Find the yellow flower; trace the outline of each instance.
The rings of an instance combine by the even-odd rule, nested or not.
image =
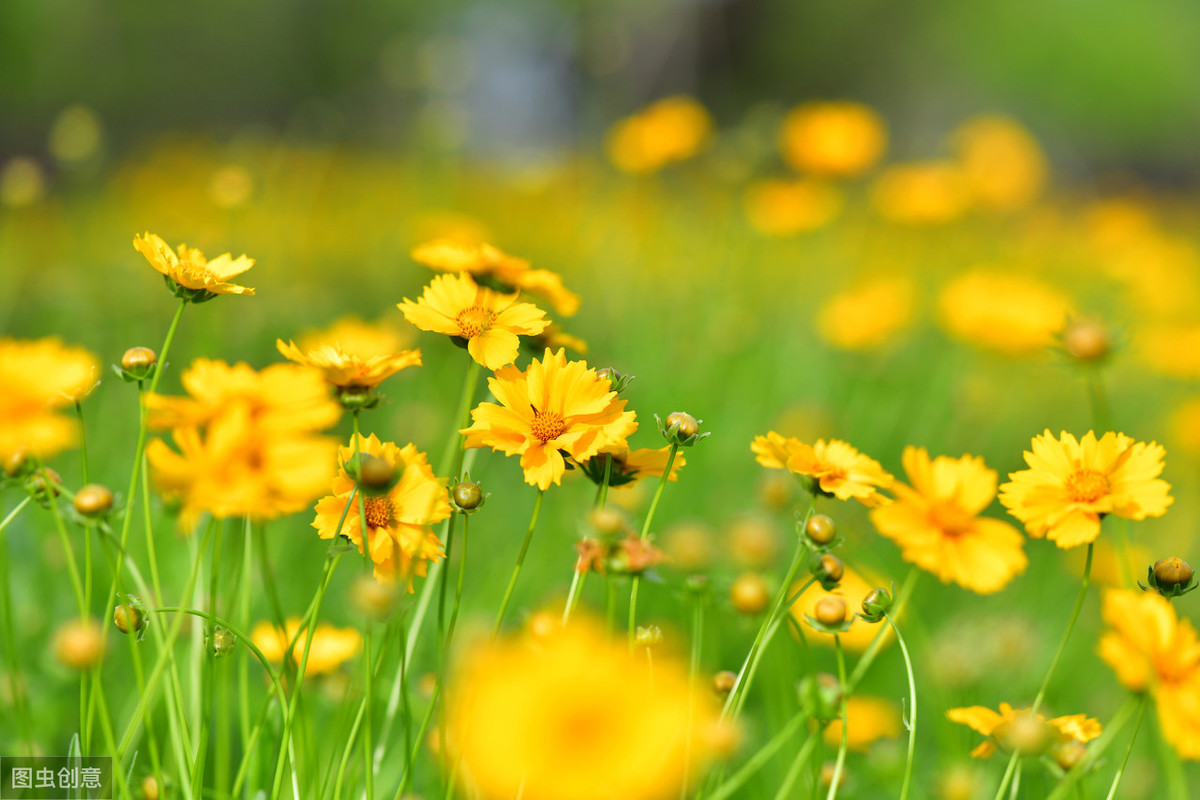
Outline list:
[[[801,179],[797,180],[765,180],[754,183],[747,190],[745,198],[746,215],[752,227],[763,235],[785,237],[815,230],[825,226],[838,216],[844,204],[843,197],[835,187],[815,180]]]
[[[982,116],[968,121],[955,132],[954,138],[963,174],[969,191],[977,206],[998,211],[1010,211],[1028,206],[1036,199],[1045,184],[1047,169],[1046,159],[1036,140],[1016,121],[1004,117]]]
[[[555,350],[565,348],[580,355],[586,355],[588,351],[587,342],[581,338],[568,333],[560,326],[552,323],[544,329],[542,333],[527,339],[525,343],[535,354],[545,349]]]
[[[975,758],[988,758],[999,748],[1007,752],[1019,751],[1024,755],[1039,755],[1058,741],[1069,740],[1086,743],[1098,737],[1103,729],[1099,722],[1082,714],[1059,717],[1047,721],[1042,714],[1030,714],[1028,709],[1015,709],[1007,703],[1000,703],[999,712],[980,706],[950,709],[946,715],[951,721],[968,726],[988,738],[971,752]]]
[[[1000,500],[1012,515],[1024,523],[1028,533],[1035,538],[1047,537],[1063,549],[1093,542],[1099,534],[1101,516],[1109,514],[1133,520],[1162,516],[1173,500],[1169,493],[1171,485],[1157,477],[1163,469],[1164,449],[1156,443],[1136,442],[1124,434],[1107,432],[1098,440],[1091,430],[1079,440],[1064,431],[1058,440],[1048,430],[1032,440],[1032,450],[1023,454],[1029,468],[1009,475],[1011,481],[1000,487]]]
[[[909,225],[945,224],[958,218],[968,209],[970,200],[966,183],[960,169],[955,165],[943,162],[926,162],[891,166],[872,185],[871,198],[876,209],[885,219]]]
[[[968,272],[952,280],[941,290],[938,301],[941,322],[952,335],[970,342],[1015,355],[1049,347],[1053,342],[1054,335],[1064,327],[1071,309],[1070,300],[1056,290],[1033,278],[999,271],[979,269]]]
[[[428,563],[440,561],[444,554],[440,541],[430,526],[449,517],[451,510],[444,480],[435,477],[425,455],[412,444],[401,447],[389,442],[382,442],[373,435],[366,437],[360,435],[358,440],[359,452],[379,457],[395,470],[399,481],[387,493],[363,498],[370,553],[376,578],[382,581],[404,581],[411,592],[413,576],[426,576]],[[357,495],[345,510],[356,483],[347,473],[345,465],[353,462],[355,449],[352,441],[349,446],[339,448],[338,454],[341,467],[332,484],[332,495],[324,497],[316,505],[316,517],[312,524],[321,538],[330,539],[340,534],[350,539],[363,552],[362,526]],[[337,524],[345,511],[345,518],[340,530]]]
[[[277,348],[283,356],[296,363],[321,369],[327,383],[339,388],[368,390],[377,386],[385,379],[405,368],[422,364],[420,350],[401,349],[402,339],[398,332],[382,325],[367,325],[352,316],[339,321],[326,331],[308,335],[302,338],[299,344],[277,340]]]
[[[751,446],[759,463],[767,468],[785,468],[791,472],[811,478],[818,491],[842,500],[856,499],[865,506],[872,507],[887,503],[888,499],[878,491],[892,485],[893,478],[874,460],[864,455],[848,444],[839,440],[819,440],[811,446],[794,438],[786,438],[772,431],[765,436],[757,436]]]
[[[232,283],[230,279],[242,274],[254,265],[254,260],[244,256],[234,259],[227,253],[208,261],[202,252],[181,244],[175,252],[159,237],[148,232],[141,236],[135,236],[133,243],[136,250],[145,256],[153,268],[162,274],[167,281],[192,292],[188,297],[194,302],[202,302],[220,294],[253,295],[255,290]]]
[[[880,697],[854,695],[847,699],[846,716],[848,721],[847,734],[847,748],[852,751],[866,752],[874,742],[884,738],[897,738],[903,730],[900,709],[894,701]],[[835,749],[840,746],[842,731],[841,719],[833,719],[825,729],[824,738],[826,746]]]
[[[431,268],[448,272],[468,273],[482,283],[491,280],[512,291],[521,290],[542,298],[549,302],[558,315],[573,316],[581,305],[579,296],[565,288],[559,275],[551,271],[531,268],[528,261],[508,255],[492,245],[484,243],[469,243],[453,239],[437,239],[416,247],[411,254],[414,260]]]
[[[816,605],[823,598],[832,595],[842,598],[852,612],[860,608],[862,601],[875,588],[888,586],[889,582],[876,576],[857,571],[847,566],[838,587],[831,591],[826,591],[817,582],[810,585],[791,606],[790,612],[795,620],[803,629],[807,642],[833,648],[834,644],[833,635],[812,630],[805,623],[805,616],[815,616]],[[879,626],[869,624],[855,616],[849,629],[838,636],[842,645],[848,652],[859,653],[865,651],[878,634],[882,635],[884,644],[890,643],[893,637],[889,629],[881,631]],[[797,583],[791,591],[798,590],[803,583]]]
[[[887,145],[887,129],[881,117],[869,107],[851,101],[806,103],[795,108],[785,117],[781,139],[781,151],[786,162],[798,171],[838,177],[857,175],[870,168],[880,159]]]
[[[78,422],[55,412],[83,398],[95,384],[99,368],[96,358],[85,349],[65,346],[58,338],[27,340],[0,338],[0,458],[6,459],[23,453],[45,459],[75,444]]]
[[[517,294],[506,295],[478,285],[468,274],[436,276],[416,303],[406,298],[398,306],[408,321],[421,329],[466,340],[469,353],[474,360],[489,369],[495,370],[514,361],[519,353],[519,335],[535,335],[541,333],[549,323],[543,311],[529,303],[517,302]]]
[[[1180,405],[1170,416],[1170,429],[1175,443],[1186,452],[1194,456],[1200,455],[1200,398],[1193,398]]]
[[[556,353],[546,350],[541,361],[534,359],[524,372],[511,365],[500,369],[488,380],[491,392],[501,403],[482,403],[471,412],[474,425],[461,431],[466,435],[466,447],[488,446],[509,455],[520,455],[526,482],[545,490],[553,483],[559,484],[565,469],[564,453],[579,463],[605,451],[611,452],[626,447],[626,440],[637,428],[634,412],[625,410],[626,401],[617,398],[608,380],[600,377],[582,361],[567,361],[564,349]]]
[[[610,160],[621,171],[637,174],[656,172],[671,163],[691,159],[708,142],[712,127],[712,121],[706,109],[691,97],[675,96],[659,100],[639,112],[616,123],[609,132],[606,145]]]
[[[317,624],[315,630],[309,629],[297,641],[292,651],[292,658],[298,667],[302,659],[305,647],[309,647],[308,659],[305,665],[305,676],[327,674],[333,672],[343,663],[354,657],[361,648],[361,634],[354,628],[339,629],[326,622]],[[267,621],[259,621],[250,632],[250,639],[273,664],[282,662],[288,645],[300,633],[300,618],[293,617],[286,620],[284,631]],[[311,638],[311,645],[306,644]]]
[[[874,279],[837,294],[827,300],[817,316],[816,325],[821,338],[835,347],[848,350],[872,348],[885,344],[912,321],[915,287],[910,279],[903,277],[883,277]]]
[[[661,448],[643,448],[632,450],[625,447],[611,453],[600,453],[580,463],[580,467],[597,485],[603,481],[606,468],[606,455],[611,458],[611,466],[609,470],[609,486],[618,487],[646,477],[661,477],[665,469],[670,450],[669,446]],[[677,452],[668,477],[668,481],[677,481],[679,469],[687,464],[683,452]]]
[[[527,800],[655,800],[677,796],[708,761],[715,738],[716,716],[710,694],[692,687],[685,667],[669,656],[656,653],[652,666],[642,653],[631,652],[624,642],[612,641],[592,622],[574,622],[568,628],[510,640],[480,641],[468,649],[447,687],[448,743],[461,756],[464,770],[486,800],[506,800],[519,796]]]
[[[1102,618],[1112,628],[1102,635],[1098,647],[1099,654],[1114,671],[1122,685],[1134,692],[1150,692],[1154,699],[1163,736],[1185,759],[1200,760],[1200,642],[1191,621],[1179,619],[1169,601],[1157,594],[1122,590],[1108,590],[1103,593]]]
[[[880,533],[896,542],[901,547],[903,559],[934,574],[944,582],[952,582],[981,594],[989,594],[1000,590],[1028,565],[1023,550],[1024,537],[1008,523],[979,516],[996,497],[997,473],[986,467],[982,458],[967,456],[956,459],[940,456],[931,461],[927,450],[910,446],[904,450],[903,463],[912,487],[898,482],[891,487],[896,502],[871,511],[871,520]]]
[[[1200,379],[1200,325],[1193,323],[1160,323],[1149,325],[1136,336],[1139,354],[1150,367],[1161,374],[1178,379]]]

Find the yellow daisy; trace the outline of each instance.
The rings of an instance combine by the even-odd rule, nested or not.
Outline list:
[[[431,268],[451,272],[468,273],[481,282],[493,281],[510,291],[521,290],[545,299],[560,316],[573,316],[581,303],[578,295],[566,289],[560,276],[552,271],[531,268],[528,261],[509,255],[488,243],[471,244],[451,239],[437,239],[421,245],[410,253],[414,260]]]
[[[1000,703],[998,712],[981,706],[950,709],[946,715],[951,721],[968,726],[988,738],[971,752],[974,758],[989,758],[998,748],[1006,752],[1017,751],[1026,756],[1039,755],[1062,739],[1086,743],[1098,737],[1102,731],[1101,723],[1082,714],[1059,717],[1048,720],[1041,714],[1030,714],[1028,709],[1015,709],[1007,703]]]
[[[45,459],[75,444],[78,423],[70,417],[58,415],[57,411],[79,400],[95,385],[98,366],[96,358],[85,349],[65,346],[58,338],[27,340],[0,338],[0,458],[6,459],[26,454]]]
[[[1164,448],[1153,442],[1146,444],[1119,433],[1107,432],[1099,440],[1091,430],[1079,440],[1064,431],[1058,440],[1048,430],[1032,440],[1032,450],[1024,453],[1029,469],[1010,474],[1010,482],[1000,487],[1000,500],[1013,516],[1022,521],[1031,537],[1048,537],[1063,549],[1093,542],[1099,534],[1101,517],[1110,514],[1134,520],[1162,516],[1173,500],[1169,493],[1171,486],[1157,477],[1163,470]]]
[[[891,487],[896,502],[871,510],[871,520],[879,532],[899,544],[904,559],[932,573],[944,582],[952,582],[983,595],[998,591],[1026,568],[1027,559],[1023,552],[1024,537],[1008,523],[979,516],[996,496],[997,472],[986,467],[982,458],[966,456],[957,459],[941,456],[931,461],[927,450],[910,446],[904,450],[903,462],[911,487],[897,482]]]
[[[382,442],[373,435],[365,437],[360,435],[358,441],[360,452],[378,457],[394,469],[400,479],[387,493],[365,497],[363,502],[369,540],[369,550],[376,578],[385,581],[404,580],[411,592],[413,576],[426,576],[428,562],[438,562],[444,555],[440,541],[430,526],[449,517],[451,510],[444,480],[435,477],[425,455],[412,444],[401,447],[389,442]],[[352,462],[355,450],[352,442],[349,446],[338,448],[339,462],[343,465],[332,482],[332,494],[320,500],[316,506],[316,517],[312,524],[321,538],[330,539],[339,534],[348,538],[363,552],[363,542],[358,497],[345,509],[356,483],[347,473],[345,465]],[[345,510],[345,517],[340,530],[337,525]]]
[[[884,121],[875,111],[867,106],[851,101],[812,102],[801,105],[790,111],[784,121],[780,145],[785,162],[800,172],[841,177],[857,175],[873,166],[881,157],[887,145],[887,131]]]
[[[469,274],[436,276],[417,302],[406,299],[397,305],[409,322],[424,330],[443,334],[467,341],[468,350],[474,360],[489,369],[495,370],[516,360],[519,349],[519,335],[537,335],[550,324],[543,311],[529,303],[517,302],[517,294],[502,294],[476,284]]]
[[[309,676],[332,673],[343,663],[354,657],[361,648],[361,634],[355,628],[337,628],[326,622],[321,622],[298,639],[291,653],[292,658],[298,667],[302,659],[305,647],[309,647],[308,659],[305,666],[305,675]],[[250,639],[272,663],[282,663],[288,645],[300,631],[300,618],[293,617],[286,620],[284,631],[268,621],[259,621],[250,632]],[[306,644],[311,638],[311,645]]]
[[[878,491],[892,486],[893,478],[876,461],[864,455],[848,444],[839,440],[819,440],[812,445],[771,431],[765,436],[756,436],[751,447],[759,463],[769,468],[786,469],[793,473],[807,477],[813,482],[814,490],[842,500],[856,499],[865,506],[872,507],[889,502],[887,498]]]
[[[565,471],[564,454],[580,463],[604,451],[618,451],[626,446],[626,440],[637,428],[634,411],[625,411],[626,400],[618,399],[608,380],[600,377],[582,361],[568,361],[561,348],[556,354],[546,349],[542,361],[534,359],[524,372],[511,365],[500,369],[488,380],[492,394],[501,404],[483,403],[471,411],[474,424],[464,430],[467,448],[487,446],[510,455],[520,455],[526,482],[545,490],[553,483],[559,484]]]
[[[383,325],[368,325],[353,317],[348,317],[337,322],[328,330],[307,335],[301,339],[299,344],[277,340],[277,348],[282,355],[295,363],[320,369],[327,383],[340,389],[365,391],[375,388],[385,379],[408,367],[421,365],[421,352],[415,349],[402,349],[402,338],[398,332]]]
[[[245,272],[254,265],[254,260],[244,255],[234,259],[227,253],[208,261],[201,251],[181,244],[175,252],[159,236],[148,233],[135,237],[133,244],[136,250],[145,256],[153,268],[166,278],[169,284],[192,292],[186,296],[193,302],[202,302],[221,294],[253,295],[255,290],[232,283],[231,279]]]

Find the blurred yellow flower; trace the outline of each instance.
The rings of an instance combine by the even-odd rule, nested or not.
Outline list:
[[[977,269],[958,276],[945,285],[939,294],[938,303],[941,323],[953,335],[966,341],[1015,355],[1049,347],[1053,342],[1053,336],[1065,326],[1071,307],[1069,299],[1051,287],[1033,278],[995,270]]]
[[[23,454],[45,459],[75,444],[78,422],[55,412],[83,398],[96,384],[99,367],[95,356],[81,348],[65,346],[57,337],[31,340],[0,338],[0,457],[5,459]]]
[[[525,342],[536,354],[547,348],[553,350],[564,348],[580,355],[586,355],[588,351],[588,346],[585,340],[566,332],[562,327],[552,323],[545,328],[542,333],[528,338]]]
[[[658,101],[613,125],[608,134],[606,146],[610,161],[620,170],[628,173],[639,174],[656,172],[671,163],[687,160],[695,156],[708,141],[712,130],[712,120],[706,109],[694,99],[684,96],[673,96]]]
[[[807,642],[829,647],[834,647],[833,635],[818,632],[805,624],[805,616],[814,616],[817,604],[823,597],[834,595],[843,599],[851,612],[858,610],[866,596],[875,588],[889,586],[889,581],[846,566],[840,584],[832,591],[826,591],[817,582],[810,585],[797,599],[790,608],[791,615],[801,627]],[[878,634],[882,637],[882,644],[889,644],[893,638],[891,631],[867,623],[854,615],[850,628],[839,636],[842,645],[847,651],[857,653],[865,651]],[[798,582],[791,591],[799,589],[802,584]]]
[[[811,478],[815,490],[842,500],[856,499],[865,506],[872,507],[888,502],[887,498],[878,491],[892,486],[893,478],[876,461],[864,455],[848,444],[836,439],[816,441],[812,446],[793,438],[786,438],[771,430],[767,435],[755,437],[751,447],[759,463],[765,467],[786,469],[793,473]]]
[[[1134,692],[1149,692],[1154,699],[1163,736],[1185,759],[1200,760],[1200,642],[1191,621],[1179,619],[1171,603],[1157,593],[1126,590],[1106,590],[1102,600],[1102,617],[1110,629],[1101,636],[1098,646],[1099,655],[1113,669],[1122,685]]]
[[[904,277],[883,277],[873,279],[830,297],[817,314],[816,327],[822,339],[834,347],[850,350],[878,347],[890,341],[895,334],[909,325],[913,315],[915,288],[911,279]]]
[[[412,444],[400,447],[390,442],[382,442],[373,435],[358,438],[359,452],[380,458],[395,471],[398,483],[384,494],[366,496],[363,500],[370,554],[376,579],[387,582],[404,581],[411,592],[414,576],[426,576],[428,563],[440,561],[444,555],[440,541],[431,526],[449,517],[451,511],[444,479],[435,477],[425,455]],[[318,501],[315,508],[316,516],[312,524],[322,539],[344,536],[357,545],[360,553],[364,552],[358,497],[346,508],[355,486],[355,480],[347,474],[346,465],[353,463],[355,448],[353,442],[338,449],[338,463],[342,465],[332,483],[332,494]],[[340,530],[337,524],[345,516]]]
[[[463,240],[443,238],[430,241],[416,247],[410,255],[414,260],[430,268],[449,272],[468,273],[482,284],[492,280],[508,291],[526,291],[549,302],[556,313],[562,316],[570,316],[576,313],[580,304],[579,296],[565,288],[559,275],[549,270],[532,269],[528,261],[507,254],[492,245],[484,243],[471,243]]]
[[[320,622],[314,630],[309,629],[297,641],[292,651],[292,658],[298,668],[302,659],[305,647],[309,647],[308,659],[305,665],[305,676],[327,674],[333,672],[343,663],[354,657],[361,648],[361,634],[355,628],[337,628],[326,622]],[[268,660],[274,663],[282,663],[288,645],[300,632],[300,618],[293,617],[286,619],[284,631],[268,621],[259,621],[250,632],[250,638]],[[306,644],[311,638],[311,645]]]
[[[900,708],[893,700],[880,697],[853,695],[847,699],[846,707],[847,729],[847,749],[857,752],[866,752],[874,742],[886,738],[896,738],[903,732],[903,726]],[[826,728],[823,735],[826,746],[835,750],[841,745],[842,719],[833,719]]]
[[[1073,740],[1084,744],[1098,737],[1103,729],[1098,721],[1081,714],[1059,717],[1048,720],[1041,714],[1030,714],[1029,709],[1015,709],[1007,703],[1000,703],[998,712],[982,706],[949,709],[946,715],[951,721],[968,726],[988,738],[971,752],[974,758],[989,758],[998,748],[1006,752],[1018,751],[1027,756],[1041,754],[1060,740]]]
[[[596,483],[602,482],[606,467],[606,456],[612,459],[609,469],[609,485],[613,487],[621,486],[643,478],[652,477],[661,478],[669,455],[670,447],[629,449],[625,446],[611,452],[601,453],[579,463],[581,467]],[[668,480],[677,482],[679,469],[687,464],[683,452],[677,452],[672,464]]]
[[[953,136],[962,172],[972,199],[977,207],[999,211],[1011,211],[1028,206],[1037,199],[1046,181],[1047,161],[1039,145],[1026,129],[1014,120],[997,116],[982,116],[969,120],[960,126]]]
[[[1150,325],[1136,334],[1139,352],[1145,362],[1158,372],[1167,376],[1182,379],[1200,379],[1200,324],[1190,323],[1164,323]]]
[[[466,340],[468,351],[473,359],[488,369],[495,370],[514,361],[519,353],[519,335],[535,335],[541,333],[549,323],[543,311],[532,304],[517,301],[517,294],[502,294],[478,285],[469,274],[436,276],[416,303],[407,298],[397,306],[408,321],[421,329]]]
[[[881,216],[892,221],[910,225],[943,224],[957,219],[967,211],[970,201],[967,183],[959,166],[946,162],[926,162],[890,166],[876,179],[871,190],[872,203]]]
[[[909,446],[904,451],[903,464],[912,487],[896,482],[890,487],[896,501],[871,511],[871,520],[879,532],[899,544],[904,559],[935,575],[945,583],[952,582],[980,594],[989,594],[1000,590],[1025,569],[1028,561],[1023,551],[1024,537],[1008,523],[979,516],[996,497],[997,473],[987,468],[982,458],[965,455],[958,459],[941,456],[931,460],[926,449]]]
[[[148,232],[141,236],[135,236],[133,243],[136,250],[145,256],[153,268],[162,274],[168,282],[191,292],[187,297],[194,302],[202,302],[220,294],[253,295],[255,290],[232,283],[230,279],[242,274],[254,265],[254,260],[243,255],[235,260],[227,253],[208,261],[201,251],[181,244],[175,252],[159,237]]]
[[[309,334],[301,338],[299,346],[292,342],[285,343],[280,339],[276,341],[277,348],[282,355],[295,363],[320,369],[327,383],[339,388],[367,390],[376,387],[385,379],[405,368],[422,364],[420,350],[401,349],[402,337],[396,330],[384,325],[368,325],[353,317],[347,317],[337,322],[326,331]]]
[[[1200,397],[1185,402],[1175,409],[1170,418],[1170,428],[1174,442],[1182,449],[1193,456],[1200,455]]]
[[[23,156],[16,156],[6,162],[0,172],[0,205],[12,208],[21,208],[33,205],[44,197],[46,190],[46,181],[44,173],[37,161]]]
[[[866,105],[849,101],[804,103],[790,111],[783,123],[780,146],[785,161],[797,171],[829,176],[844,177],[860,174],[878,162],[887,146],[887,129],[881,117]]]
[[[506,800],[519,796],[527,800],[658,800],[679,795],[711,757],[718,724],[711,693],[692,686],[685,666],[669,656],[656,652],[652,665],[641,652],[631,652],[624,641],[612,641],[593,623],[575,620],[571,626],[534,637],[478,642],[468,648],[447,687],[447,735],[450,747],[461,756],[465,772],[486,800]]]
[[[751,226],[764,235],[784,237],[819,229],[834,220],[842,210],[844,203],[841,193],[834,187],[819,181],[807,179],[791,180],[761,180],[748,187],[745,197],[746,214]]]
[[[1028,534],[1036,538],[1047,537],[1063,549],[1093,542],[1099,534],[1101,517],[1110,514],[1133,520],[1162,516],[1173,501],[1168,483],[1158,478],[1164,467],[1165,449],[1156,443],[1137,442],[1121,433],[1106,432],[1099,440],[1091,430],[1079,440],[1064,430],[1058,440],[1047,430],[1032,440],[1032,450],[1023,454],[1029,468],[1009,474],[1010,482],[1000,487],[1000,500],[1012,515],[1024,523]]]
[[[625,410],[626,401],[618,398],[607,379],[600,377],[582,361],[567,361],[564,349],[556,353],[546,350],[541,361],[534,359],[524,372],[513,366],[501,367],[488,382],[492,394],[501,404],[482,403],[471,411],[473,425],[463,430],[468,448],[488,446],[509,455],[520,455],[526,483],[546,489],[552,484],[560,484],[565,468],[564,454],[581,463],[604,451],[617,451],[628,446],[626,440],[638,428],[634,412]]]

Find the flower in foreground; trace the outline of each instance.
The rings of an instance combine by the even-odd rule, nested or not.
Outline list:
[[[502,294],[477,284],[468,274],[436,276],[417,302],[406,299],[398,305],[407,320],[421,329],[465,340],[471,357],[486,368],[495,370],[514,361],[519,354],[519,335],[531,336],[541,333],[549,323],[543,311],[532,304],[517,301],[517,294]]]
[[[448,743],[461,757],[464,770],[486,800],[520,796],[527,800],[652,800],[676,796],[709,760],[717,716],[710,693],[690,684],[686,667],[668,655],[656,654],[652,666],[642,654],[631,652],[624,641],[609,640],[598,625],[580,619],[567,628],[523,638],[477,643],[466,651],[448,686]]]
[[[327,383],[340,389],[355,390],[371,390],[392,375],[408,367],[421,365],[421,353],[417,349],[402,349],[402,338],[399,333],[383,325],[369,325],[351,317],[340,320],[327,330],[307,335],[298,344],[277,339],[277,348],[282,355],[295,363],[320,369]]]
[[[470,244],[450,239],[437,239],[418,246],[412,252],[412,259],[431,268],[451,272],[468,273],[479,282],[493,281],[509,291],[525,291],[548,301],[558,315],[573,316],[581,305],[579,296],[565,288],[559,275],[549,270],[532,269],[528,261],[509,255],[489,244]]]
[[[566,468],[564,454],[581,463],[604,451],[616,451],[627,447],[626,440],[638,428],[634,412],[625,410],[626,401],[618,399],[609,382],[581,361],[568,361],[563,349],[556,353],[546,350],[541,361],[534,359],[524,372],[511,365],[500,369],[489,380],[489,388],[500,404],[482,403],[471,412],[474,425],[461,431],[466,435],[466,448],[488,446],[509,455],[520,455],[526,483],[546,489],[552,484],[560,484]]]
[[[182,244],[174,251],[161,237],[147,232],[141,236],[135,236],[133,243],[135,249],[146,257],[152,267],[165,277],[174,294],[196,303],[203,302],[221,294],[254,295],[254,290],[234,283],[230,280],[250,269],[255,261],[243,255],[234,260],[229,252],[208,261],[201,251]]]
[[[769,468],[785,469],[811,479],[815,490],[842,500],[855,499],[869,507],[881,505],[889,500],[878,491],[892,486],[893,478],[876,461],[864,455],[848,444],[839,440],[819,440],[810,445],[772,431],[766,435],[754,437],[751,448],[760,464]]]
[[[1156,443],[1136,442],[1125,434],[1109,432],[1098,438],[1091,430],[1080,439],[1064,431],[1058,439],[1047,430],[1032,440],[1032,450],[1023,454],[1029,468],[1010,474],[1010,482],[1000,487],[1000,500],[1012,515],[1024,523],[1028,533],[1035,538],[1047,537],[1063,549],[1093,542],[1099,535],[1101,517],[1110,514],[1133,520],[1162,516],[1173,500],[1169,493],[1171,485],[1157,477],[1163,470],[1164,448]]]
[[[998,748],[1006,752],[1018,752],[1025,756],[1039,755],[1060,742],[1075,741],[1084,744],[1098,737],[1102,730],[1100,722],[1083,714],[1058,717],[1048,720],[1041,714],[1030,714],[1029,709],[1015,709],[1007,703],[1000,703],[998,712],[981,706],[950,709],[946,715],[951,721],[968,726],[988,738],[971,752],[971,757],[988,759]]]
[[[357,654],[361,647],[361,635],[356,628],[337,628],[326,622],[319,623],[314,630],[309,629],[303,637],[296,638],[300,631],[300,618],[292,617],[286,620],[284,631],[268,621],[259,621],[250,632],[251,641],[260,649],[267,660],[276,663],[282,662],[288,645],[293,639],[297,639],[291,655],[298,667],[303,656],[307,640],[311,638],[308,657],[305,667],[305,676],[329,674]]]
[[[369,552],[376,578],[384,582],[404,581],[411,592],[413,576],[426,576],[428,563],[440,561],[444,554],[440,541],[430,526],[451,516],[451,508],[444,480],[435,477],[426,456],[412,444],[401,447],[389,442],[382,442],[373,435],[358,438],[358,452],[379,458],[394,470],[399,479],[386,493],[363,497]],[[354,460],[355,446],[353,440],[349,446],[339,448],[338,455],[341,467],[333,481],[332,494],[318,501],[312,527],[316,528],[321,538],[330,539],[340,534],[348,538],[364,553],[358,496],[346,511],[355,483],[345,467]],[[345,517],[342,526],[337,528],[344,511]]]
[[[1008,523],[979,516],[996,496],[997,472],[986,467],[982,458],[966,455],[957,459],[941,456],[931,460],[926,449],[910,447],[904,450],[903,463],[911,486],[896,482],[891,489],[896,501],[871,511],[871,520],[879,532],[899,544],[904,559],[935,575],[944,582],[952,582],[983,595],[998,591],[1026,568],[1027,559],[1023,551],[1024,536]]]
[[[71,446],[76,442],[78,424],[74,419],[57,414],[58,409],[71,405],[92,387],[98,368],[95,356],[81,348],[65,346],[58,338],[31,340],[0,338],[0,458],[7,459],[27,454],[45,459]]]
[[[1108,590],[1103,593],[1102,616],[1109,628],[1101,637],[1098,647],[1099,656],[1113,669],[1122,685],[1133,692],[1149,692],[1154,699],[1163,736],[1185,759],[1200,760],[1200,641],[1191,621],[1179,619],[1170,601],[1155,593],[1145,593],[1128,590]]]

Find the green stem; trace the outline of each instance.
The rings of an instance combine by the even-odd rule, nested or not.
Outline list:
[[[917,718],[917,695],[913,667],[906,643],[893,619],[890,615],[885,614],[884,618],[891,627],[895,635],[904,659],[909,686],[909,718],[906,722],[909,736],[904,774],[900,796],[900,800],[906,800],[910,789],[914,758]]]
[[[679,447],[678,443],[673,442],[663,471],[661,475],[641,530],[639,539],[644,540],[648,537],[653,519],[673,466]],[[636,623],[640,576],[634,575],[632,579],[628,619],[628,637],[630,649],[634,646],[636,634]]]
[[[691,649],[689,663],[689,683],[693,697],[689,701],[687,727],[688,735],[685,742],[684,775],[690,774],[694,714],[695,708],[695,698],[698,694],[697,687],[697,682],[702,648],[704,603],[702,598],[693,593],[692,597],[693,607],[693,623]],[[687,784],[683,783],[680,788],[680,796],[681,800],[686,796]]]
[[[837,660],[839,684],[843,687],[840,702],[840,713],[842,721],[841,732],[841,740],[829,789],[826,800],[834,800],[840,786],[847,751],[848,735],[848,724],[847,705],[849,692],[845,690],[846,682],[845,656],[840,641],[840,637],[835,634],[834,639]]]
[[[464,379],[458,407],[453,418],[456,424],[447,440],[436,475],[448,475],[453,464],[461,462],[465,436],[459,431],[469,425],[469,414],[481,371],[481,365],[472,358],[468,357],[468,370]],[[455,469],[454,475],[457,476],[459,470]]]
[[[21,675],[22,669],[20,655],[15,636],[15,627],[12,616],[11,574],[8,554],[7,535],[0,535],[0,626],[2,629],[4,648],[9,657],[9,681],[20,738],[26,743],[26,755],[31,756],[35,753],[31,722]],[[27,495],[21,501],[0,523],[0,534],[2,534],[7,527],[33,499]]]
[[[252,732],[250,722],[249,658],[244,649],[239,654],[238,672],[239,716],[241,743],[243,751],[243,764],[246,768],[257,767],[256,749],[258,730]],[[252,567],[252,524],[248,515],[243,524],[242,560],[239,577],[239,623],[245,629],[249,627],[251,618],[250,593],[250,578]],[[243,768],[239,767],[238,776],[235,780],[235,786],[240,784],[239,778],[243,775]],[[237,791],[236,787],[231,794],[236,796]]]
[[[778,733],[753,755],[731,776],[726,779],[706,800],[728,800],[778,752],[798,730],[806,724],[809,718],[806,711],[800,711]],[[821,738],[815,735],[810,737],[810,741]]]
[[[365,791],[367,800],[374,800],[374,772],[372,758],[373,702],[374,698],[372,648],[372,624],[369,616],[363,616],[363,633],[364,651],[363,666],[365,711],[363,733],[363,750]],[[367,523],[364,492],[359,491],[357,500],[360,524],[361,548],[366,572],[373,572],[374,564],[371,554],[371,541]],[[357,475],[361,471],[360,432],[360,411],[356,409],[353,415],[354,461]],[[402,686],[402,702],[407,710],[408,697]],[[401,673],[403,676],[404,666],[402,657]],[[406,770],[411,765],[406,762]]]
[[[1080,779],[1092,771],[1092,767],[1101,757],[1132,716],[1136,706],[1141,702],[1141,698],[1131,694],[1110,721],[1104,726],[1102,735],[1088,749],[1086,756],[1069,771],[1050,794],[1046,800],[1064,800],[1069,792],[1076,788]]]
[[[809,736],[804,745],[798,752],[775,796],[775,800],[786,800],[793,796],[792,791],[815,747],[817,741],[821,736],[820,731]]]
[[[1143,695],[1139,708],[1137,719],[1124,756],[1120,766],[1115,774],[1107,796],[1106,800],[1113,800],[1128,763],[1145,711],[1148,700],[1146,695]]]
[[[511,577],[507,587],[497,614],[493,628],[493,634],[498,633],[507,609],[533,535],[538,521],[544,497],[544,490],[539,488],[530,522]]]
[[[846,689],[847,693],[852,693],[864,677],[881,650],[887,628],[881,627],[869,646],[857,663],[850,676]],[[919,569],[913,566],[896,596],[891,614],[895,619],[901,616],[915,587],[919,574]]]

